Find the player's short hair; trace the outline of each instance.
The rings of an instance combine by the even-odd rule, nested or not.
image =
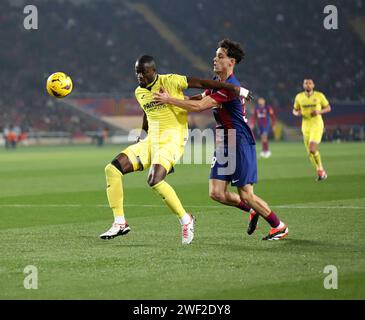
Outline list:
[[[237,42],[233,41],[229,39],[222,39],[218,44],[218,48],[223,48],[227,50],[227,55],[229,58],[233,58],[236,60],[236,64],[237,64],[242,60],[244,59],[245,54],[244,50],[241,45]]]
[[[137,60],[138,64],[140,65],[144,65],[146,64],[155,68],[156,70],[156,65],[155,61],[153,57],[149,55],[144,55],[140,56]]]
[[[312,76],[306,76],[305,78],[304,76],[303,82],[306,80],[311,80],[314,84],[314,80]]]

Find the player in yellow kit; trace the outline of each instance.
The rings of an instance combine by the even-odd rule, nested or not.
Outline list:
[[[107,195],[109,203],[114,215],[114,222],[109,230],[99,236],[103,239],[111,239],[117,236],[126,234],[131,230],[124,216],[122,177],[127,173],[150,168],[147,181],[151,187],[164,201],[174,214],[178,215],[182,228],[182,244],[190,244],[193,239],[195,219],[192,215],[186,212],[173,188],[165,181],[165,177],[172,169],[183,153],[188,136],[187,111],[171,105],[165,104],[161,105],[154,101],[154,93],[159,92],[163,87],[172,96],[179,99],[184,99],[183,90],[190,88],[201,88],[224,89],[234,92],[238,97],[242,91],[247,94],[247,91],[231,84],[210,80],[205,80],[173,74],[162,75],[157,73],[154,59],[150,56],[144,55],[137,60],[135,68],[137,78],[139,85],[135,91],[136,98],[144,112],[143,131],[147,131],[147,137],[128,147],[116,156],[114,160],[105,167],[107,186]]]
[[[309,79],[304,79],[303,85],[304,91],[296,95],[294,104],[293,113],[296,117],[302,116],[302,130],[304,141],[310,160],[315,167],[317,172],[317,181],[325,180],[327,178],[327,174],[323,167],[320,154],[318,150],[318,146],[321,141],[324,128],[323,120],[321,115],[331,111],[331,106],[323,93],[314,90],[315,85],[313,79],[307,78]]]

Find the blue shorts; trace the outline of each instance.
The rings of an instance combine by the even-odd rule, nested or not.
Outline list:
[[[257,168],[256,149],[256,145],[252,144],[237,144],[234,150],[230,150],[226,147],[222,150],[217,149],[215,150],[211,166],[210,179],[222,180],[231,182],[232,186],[240,187],[249,184],[253,184],[257,182]]]
[[[269,134],[270,130],[270,126],[261,126],[259,127],[258,128],[258,135],[262,136],[260,135],[264,134]]]

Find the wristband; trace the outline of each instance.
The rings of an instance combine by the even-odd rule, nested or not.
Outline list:
[[[249,93],[249,90],[246,89],[242,87],[240,87],[240,96],[245,97],[243,98],[247,98]]]

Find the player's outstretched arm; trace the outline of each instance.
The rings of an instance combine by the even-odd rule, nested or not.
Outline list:
[[[224,89],[229,91],[233,93],[238,97],[241,96],[249,100],[253,99],[253,97],[249,90],[246,89],[242,87],[239,87],[229,83],[217,81],[215,80],[201,79],[193,77],[187,77],[188,87],[188,88],[209,89]]]
[[[202,97],[202,99],[194,100],[196,99],[181,100],[183,99],[177,99],[170,96],[167,91],[163,90],[162,90],[158,93],[154,93],[154,101],[158,102],[160,104],[170,104],[176,106],[177,106],[188,111],[196,112],[200,112],[214,107],[218,105],[218,103],[212,98],[208,96]]]
[[[200,93],[202,94],[198,94],[193,96],[184,96],[184,100],[199,100],[203,99],[204,95],[205,97],[204,93]]]

